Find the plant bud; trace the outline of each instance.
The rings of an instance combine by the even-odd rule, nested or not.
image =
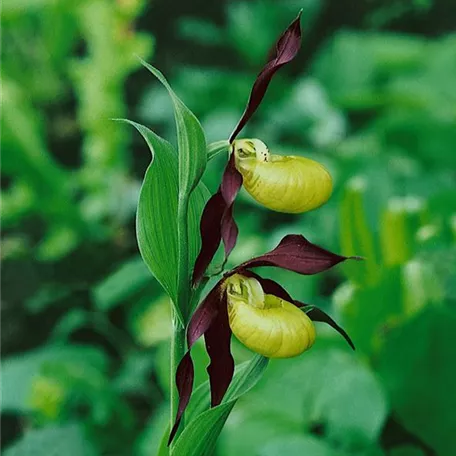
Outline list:
[[[269,209],[286,213],[302,213],[318,208],[328,200],[332,192],[332,179],[326,168],[318,162],[307,158],[296,156],[284,156],[271,154],[265,144],[257,139],[242,139],[233,142],[233,149],[235,156],[236,167],[243,177],[243,184],[248,193],[258,202]]]
[[[233,333],[244,345],[253,351],[269,358],[286,358],[299,355],[311,347],[315,339],[315,329],[313,323],[305,313],[294,305],[273,295],[264,293],[259,282],[253,278],[248,278],[239,274],[235,274],[227,280],[228,313],[230,326]]]

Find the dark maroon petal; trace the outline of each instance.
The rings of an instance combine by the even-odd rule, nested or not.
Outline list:
[[[168,447],[174,438],[177,431],[182,417],[189,402],[193,387],[194,375],[194,366],[190,354],[188,350],[180,362],[176,372],[176,385],[179,396],[179,403],[175,421],[170,433],[168,441]]]
[[[245,110],[240,120],[229,138],[230,144],[235,139],[240,132],[259,106],[265,94],[273,75],[284,65],[292,60],[296,55],[301,45],[300,12],[298,16],[290,25],[281,36],[277,42],[275,47],[275,51],[271,53],[269,60],[258,75],[251,91],[249,99]]]
[[[218,315],[221,309],[225,308],[226,313],[226,299],[222,290],[223,279],[216,284],[216,285],[201,303],[194,313],[189,323],[187,331],[187,338],[188,350],[180,362],[176,372],[176,384],[179,396],[178,408],[174,424],[171,430],[168,442],[168,446],[171,443],[177,431],[184,412],[187,407],[192,393],[194,377],[194,368],[190,353],[191,348],[198,339],[210,329],[214,332],[222,332],[225,330],[217,328],[218,320]]]
[[[355,350],[355,347],[352,341],[344,329],[337,324],[327,313],[316,307],[311,306],[313,307],[309,310],[305,309],[306,313],[312,321],[322,322],[327,324],[337,331],[340,335],[341,334],[353,350]],[[297,305],[302,306],[306,306],[302,303],[296,302]]]
[[[232,153],[224,172],[221,185],[219,190],[222,194],[226,204],[226,206],[221,223],[221,237],[223,241],[226,260],[236,244],[238,235],[238,228],[233,216],[233,205],[236,197],[242,185],[243,180],[242,176],[236,168],[234,154]]]
[[[226,203],[228,207],[232,205],[241,187],[243,182],[243,178],[240,172],[236,169],[235,164],[235,158],[234,153],[232,153],[223,174],[220,190]]]
[[[188,349],[190,349],[194,344],[210,327],[215,320],[221,307],[223,307],[222,303],[224,294],[222,288],[223,283],[225,279],[221,279],[208,294],[197,308],[193,314],[188,325],[187,332],[187,339]]]
[[[198,284],[214,256],[222,239],[225,251],[225,258],[227,258],[236,244],[238,233],[238,229],[235,221],[233,217],[233,207],[234,201],[242,185],[242,176],[235,167],[234,154],[231,154],[230,159],[225,169],[220,187],[217,193],[212,196],[207,203],[203,212],[200,225],[201,240],[202,242],[201,249],[195,263],[192,281],[194,285]]]
[[[209,199],[203,211],[200,224],[201,242],[201,248],[195,263],[192,280],[193,286],[199,283],[216,252],[220,244],[221,238],[221,221],[226,209],[226,204],[220,190]]]
[[[230,206],[225,212],[222,219],[221,226],[221,236],[223,241],[225,253],[225,259],[227,258],[235,246],[237,241],[238,233],[238,228],[236,223],[233,217],[233,206]]]
[[[223,300],[215,322],[213,324],[205,334],[205,343],[211,362],[207,369],[209,376],[211,395],[211,406],[213,407],[220,404],[232,380],[234,371],[234,360],[230,352],[231,330],[229,324],[226,293],[224,293]]]
[[[349,258],[330,252],[310,242],[301,235],[287,235],[281,241],[277,247],[271,251],[263,255],[245,262],[236,268],[236,270],[262,266],[273,266],[293,271],[305,275],[320,273]]]
[[[294,303],[294,300],[284,288],[276,282],[270,279],[266,279],[260,276],[252,271],[240,271],[241,274],[250,277],[257,279],[260,283],[265,294],[270,294],[278,297],[290,303]]]

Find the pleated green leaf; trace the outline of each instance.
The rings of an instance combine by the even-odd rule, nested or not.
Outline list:
[[[177,298],[178,239],[177,234],[177,216],[179,192],[178,179],[178,162],[177,153],[170,143],[161,138],[144,126],[128,120],[123,120],[135,127],[142,135],[149,147],[152,154],[152,161],[147,170],[140,193],[136,224],[138,244],[142,257],[152,273],[172,299],[179,317],[182,322],[182,315],[176,304]],[[188,241],[189,263],[193,264],[200,249],[199,222],[203,208],[210,194],[204,184],[200,183],[190,196],[188,216]]]
[[[189,456],[208,456],[212,454],[218,437],[226,421],[238,398],[254,387],[263,374],[268,364],[268,359],[260,355],[256,355],[252,360],[242,364],[236,370],[235,375],[222,403],[218,406],[199,413],[201,409],[209,405],[208,399],[209,389],[208,383],[203,384],[197,391],[198,401],[193,401],[194,405],[189,411],[188,415],[194,417],[185,428],[179,437],[171,453],[174,456],[184,455]]]
[[[151,72],[165,87],[169,93],[173,103],[177,130],[179,158],[179,196],[185,198],[197,185],[206,167],[207,159],[206,142],[204,132],[196,116],[191,112],[174,92],[164,76],[161,72],[141,59],[143,66]]]

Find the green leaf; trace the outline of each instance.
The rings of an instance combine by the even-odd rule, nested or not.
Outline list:
[[[217,439],[226,421],[238,398],[250,390],[258,381],[262,376],[268,364],[268,359],[259,355],[257,355],[250,361],[242,365],[238,368],[232,383],[224,399],[223,403],[200,414],[187,425],[177,441],[173,449],[172,454],[176,456],[182,455],[191,456],[206,456],[212,454]],[[194,407],[193,412],[197,411]]]
[[[129,325],[132,334],[136,341],[143,347],[151,347],[156,346],[162,342],[170,339],[172,334],[172,311],[169,296],[163,295],[157,299],[153,300],[147,297],[135,304],[129,313]]]
[[[103,371],[106,367],[106,359],[103,353],[91,347],[81,346],[73,345],[75,346],[52,346],[39,350],[28,352],[19,356],[5,359],[2,363],[2,387],[3,393],[1,406],[2,410],[18,411],[26,413],[31,410],[30,398],[31,390],[34,377],[39,374],[42,368],[52,364],[71,360],[74,366],[85,366],[89,365],[93,367],[97,366]]]
[[[149,269],[171,298],[174,304],[179,317],[182,321],[182,315],[176,304],[177,300],[178,243],[177,228],[178,196],[178,162],[176,152],[172,146],[143,125],[127,120],[121,119],[136,128],[141,134],[150,148],[152,155],[152,162],[146,172],[139,199],[137,218],[137,235],[139,247],[142,257]],[[204,184],[200,183],[190,197],[188,215],[188,239],[189,263],[193,264],[200,248],[199,223],[203,208],[210,195]]]
[[[364,197],[367,185],[366,179],[360,177],[352,179],[346,187],[340,207],[340,235],[342,251],[344,255],[351,256],[362,256],[365,260],[362,265],[358,264],[348,264],[344,265],[344,269],[351,280],[363,284],[370,284],[375,283],[378,279],[379,270],[376,250],[376,246],[372,231],[369,226],[367,220],[367,216],[364,204]]]
[[[87,325],[90,325],[90,313],[84,309],[78,308],[73,308],[61,317],[59,321],[55,324],[50,337],[56,341],[64,341],[75,331]]]
[[[93,291],[94,300],[97,308],[101,310],[109,310],[134,294],[150,283],[150,274],[142,259],[138,256],[125,262],[115,271],[96,286]]]
[[[389,456],[426,456],[424,452],[420,449],[412,446],[406,445],[407,446],[403,446],[392,449],[390,453],[389,452]]]
[[[341,456],[341,452],[337,451],[324,441],[315,437],[301,435],[297,435],[284,437],[275,439],[271,442],[265,445],[259,452],[259,456],[277,456],[281,455],[294,456],[310,455],[315,456]]]
[[[141,59],[143,66],[149,70],[165,87],[171,97],[174,106],[174,110],[177,129],[179,157],[179,195],[181,198],[187,196],[197,185],[201,178],[206,166],[207,161],[206,142],[203,130],[197,118],[184,104],[176,95],[161,72]]]
[[[245,386],[249,389],[254,386],[257,380],[255,380],[255,373],[259,367],[264,369],[266,368],[267,360],[265,366],[261,367],[265,362],[265,358],[260,355],[257,355],[251,360],[244,362],[236,367],[234,376],[231,384],[225,396],[224,401],[228,401],[243,394]],[[205,411],[210,408],[210,385],[209,381],[205,381],[193,392],[191,400],[186,413],[186,417],[190,421]],[[253,379],[254,384],[249,387],[249,379]],[[242,388],[241,393],[238,393],[240,387]]]
[[[59,427],[54,426],[41,429],[36,429],[28,431],[22,439],[16,443],[5,452],[5,456],[59,456],[63,455],[68,456],[90,456],[95,455],[94,449],[85,437],[81,427],[75,424]]]
[[[271,360],[268,369],[268,374],[254,390],[244,397],[234,410],[220,437],[221,456],[258,454],[262,447],[280,437],[294,435],[319,424],[324,425],[325,437],[343,447],[363,448],[372,446],[378,439],[388,413],[387,401],[382,386],[371,370],[348,350],[335,348],[343,341],[326,341],[320,336],[311,350],[300,357],[280,360]]]
[[[404,325],[391,332],[388,340],[377,359],[377,364],[394,409],[405,428],[417,436],[433,448],[439,456],[454,456],[454,431],[456,427],[456,396],[453,391],[456,380],[456,346],[455,342],[456,312],[452,309],[440,307],[429,307]]]
[[[226,140],[220,140],[222,141],[217,141],[209,144],[207,147],[207,159],[208,161],[214,158],[225,151],[228,154],[230,147],[230,143]]]
[[[157,456],[169,456],[169,449],[168,442],[170,430],[170,425],[168,425],[165,430],[165,432],[161,438],[157,454]]]
[[[370,356],[374,355],[387,336],[385,328],[404,316],[403,301],[403,286],[401,282],[401,271],[397,268],[392,269],[384,269],[380,281],[373,285],[363,287],[350,282],[343,283],[335,292],[333,299],[336,308],[341,317],[340,324],[347,332],[355,343],[357,351]]]

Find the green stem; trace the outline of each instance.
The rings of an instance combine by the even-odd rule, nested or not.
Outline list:
[[[188,196],[179,198],[178,207],[177,229],[178,239],[178,295],[177,304],[181,312],[186,323],[190,309],[190,290],[188,252]],[[178,403],[178,393],[175,384],[175,375],[177,367],[185,352],[185,326],[179,320],[174,312],[173,319],[173,332],[170,357],[171,359],[170,383],[171,399],[171,428],[173,424],[176,416]],[[182,418],[181,429],[184,423]]]
[[[178,303],[178,307],[183,315],[184,323],[186,323],[190,309],[189,308],[190,293],[189,270],[188,245],[188,212],[189,196],[179,198],[178,207],[177,233],[178,235]]]

